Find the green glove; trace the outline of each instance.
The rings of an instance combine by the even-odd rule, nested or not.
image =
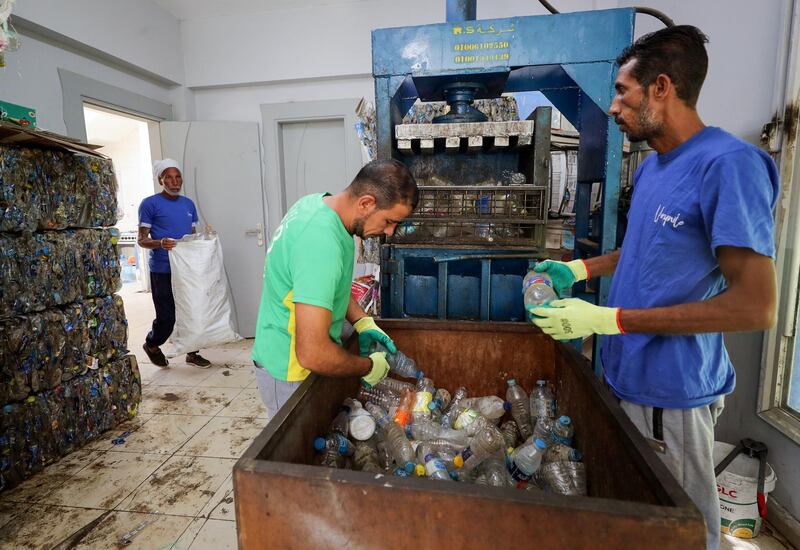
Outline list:
[[[361,356],[367,356],[372,342],[378,342],[382,344],[387,348],[389,352],[393,354],[397,352],[397,348],[392,340],[384,331],[379,328],[372,317],[366,316],[360,319],[353,325],[359,336],[359,351]]]
[[[368,374],[360,379],[362,383],[366,388],[371,388],[385,378],[389,372],[390,367],[386,359],[386,352],[375,352],[369,356],[372,362],[372,368]]]
[[[534,267],[535,272],[546,273],[551,277],[555,289],[559,297],[563,295],[564,291],[570,289],[575,282],[585,280],[589,278],[588,268],[583,260],[578,259],[568,262],[563,262],[551,260],[547,260],[537,263]]]
[[[535,316],[533,323],[556,340],[568,340],[585,337],[594,334],[624,334],[619,319],[620,308],[614,308],[597,306],[576,298],[550,301],[550,308],[542,307],[530,308],[529,311]]]

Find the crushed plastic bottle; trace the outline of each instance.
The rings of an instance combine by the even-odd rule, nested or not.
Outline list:
[[[380,429],[383,431],[386,448],[394,460],[398,465],[409,473],[413,472],[414,468],[414,452],[407,438],[403,429],[397,423],[393,422],[381,408],[372,403],[367,403],[366,408],[375,419]]]
[[[513,479],[520,481],[528,481],[536,472],[540,466],[542,461],[543,455],[546,449],[546,443],[541,439],[536,439],[532,442],[526,443],[510,452],[509,457],[509,471]]]
[[[490,396],[466,398],[462,401],[462,405],[465,407],[477,410],[481,415],[490,420],[496,420],[502,417],[505,413],[504,400],[497,396],[490,395]]]
[[[429,419],[431,416],[431,411],[429,405],[432,401],[433,397],[433,393],[435,390],[433,382],[428,378],[423,377],[419,379],[416,388],[415,400],[413,408],[413,414],[414,422],[420,420]]]
[[[444,461],[439,458],[431,452],[425,455],[424,460],[424,466],[418,464],[416,468],[421,468],[424,475],[431,479],[437,480],[448,481],[452,480]]]
[[[413,438],[420,441],[429,441],[439,439],[445,440],[455,445],[460,445],[461,450],[468,445],[468,438],[467,434],[461,431],[445,428],[431,421],[421,421],[411,423],[410,432]]]
[[[353,456],[353,466],[357,470],[373,473],[377,473],[383,471],[380,462],[377,447],[377,441],[375,436],[364,441],[360,441],[355,444],[355,450]]]
[[[369,353],[380,352],[385,352],[387,361],[391,372],[405,378],[411,378],[418,379],[424,376],[423,372],[418,369],[415,361],[398,350],[395,354],[389,353],[388,349],[379,342],[373,342],[370,347]]]
[[[557,295],[555,291],[551,277],[545,272],[540,273],[530,270],[524,278],[522,290],[524,294],[524,302],[526,309],[545,305],[552,301],[557,299]]]
[[[505,462],[503,458],[492,456],[483,461],[479,467],[480,473],[479,477],[483,476],[486,485],[497,487],[511,487],[513,483]]]
[[[537,418],[544,416],[554,418],[556,414],[556,401],[551,391],[547,386],[547,380],[537,380],[536,386],[530,396],[530,410],[532,421],[535,422]]]
[[[543,464],[540,470],[536,473],[535,480],[538,485],[554,493],[569,496],[587,496],[586,475],[585,464],[581,462],[569,461],[560,461]]]
[[[582,453],[576,449],[561,443],[557,443],[547,448],[543,458],[544,463],[568,461],[579,462],[582,460]]]
[[[456,466],[460,468],[459,474],[460,479],[464,477],[487,458],[501,452],[503,448],[503,438],[499,431],[494,427],[487,427],[477,433],[470,443],[469,447],[456,457]]]
[[[360,387],[356,398],[363,403],[371,403],[379,406],[387,411],[392,408],[397,407],[400,401],[399,395],[389,391],[379,390],[377,387],[369,388]]]
[[[339,434],[346,439],[349,437],[349,415],[348,411],[344,406],[334,418],[329,429],[329,433],[335,433]]]
[[[546,441],[552,441],[552,433],[555,423],[555,419],[548,417],[539,417],[534,428],[533,439],[537,438]]]
[[[565,415],[560,417],[551,430],[551,439],[553,443],[560,443],[566,445],[572,445],[574,431],[574,427],[570,417]]]
[[[460,404],[467,396],[467,391],[465,387],[460,387],[455,390],[449,405],[444,409],[441,422],[442,426],[450,428],[454,425],[456,419],[461,412]]]
[[[511,414],[515,422],[523,440],[527,440],[533,433],[531,422],[530,405],[528,396],[523,388],[517,384],[514,378],[507,380],[506,408]]]
[[[318,452],[322,452],[326,449],[334,450],[343,456],[352,456],[355,450],[355,446],[345,437],[339,433],[332,433],[325,437],[319,437],[315,439],[314,444],[315,450]]]
[[[375,432],[376,424],[374,419],[362,406],[360,402],[351,398],[347,398],[344,402],[344,406],[348,409],[348,417],[350,436],[354,439],[360,441],[365,441],[371,438]]]
[[[502,423],[500,429],[503,435],[505,443],[505,448],[512,447],[516,447],[519,439],[519,432],[516,424],[513,420],[509,420]]]
[[[376,389],[390,391],[399,395],[402,390],[406,388],[414,390],[415,385],[408,382],[386,377],[375,385]]]

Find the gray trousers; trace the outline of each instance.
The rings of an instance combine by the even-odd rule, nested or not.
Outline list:
[[[708,406],[686,409],[657,409],[620,400],[622,408],[637,428],[646,438],[662,442],[665,446],[664,452],[656,452],[705,518],[707,530],[707,550],[717,550],[720,542],[720,508],[713,461],[714,426],[724,407],[724,397]]]
[[[265,369],[260,367],[254,363],[254,368],[256,380],[260,395],[267,409],[269,420],[272,420],[276,413],[291,396],[294,392],[302,383],[302,381],[291,382],[279,380],[275,378]]]

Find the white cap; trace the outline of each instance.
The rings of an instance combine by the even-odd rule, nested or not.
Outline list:
[[[160,178],[164,171],[170,168],[175,168],[179,171],[182,172],[181,168],[177,161],[168,158],[160,160],[154,162],[153,167],[153,173],[156,183],[158,183]]]
[[[358,409],[351,414],[349,427],[350,429],[350,434],[355,440],[365,441],[371,437],[374,433],[376,428],[376,424],[372,415],[362,409]]]

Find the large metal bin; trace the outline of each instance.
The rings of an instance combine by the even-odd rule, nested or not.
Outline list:
[[[522,324],[425,320],[384,320],[380,323],[402,350],[414,358],[437,385],[452,390],[463,384],[474,395],[505,394],[506,379],[513,376],[529,391],[536,379],[545,378],[554,383],[559,407],[574,419],[576,443],[585,456],[589,497],[570,497],[518,490],[332,469],[312,465],[314,437],[324,433],[344,397],[356,395],[358,380],[309,377],[252,444],[234,468],[234,486],[240,548],[481,548],[521,546],[535,548],[651,548],[683,550],[706,547],[703,517],[621,410],[615,399],[595,377],[587,360],[568,347],[557,343],[533,327]]]

